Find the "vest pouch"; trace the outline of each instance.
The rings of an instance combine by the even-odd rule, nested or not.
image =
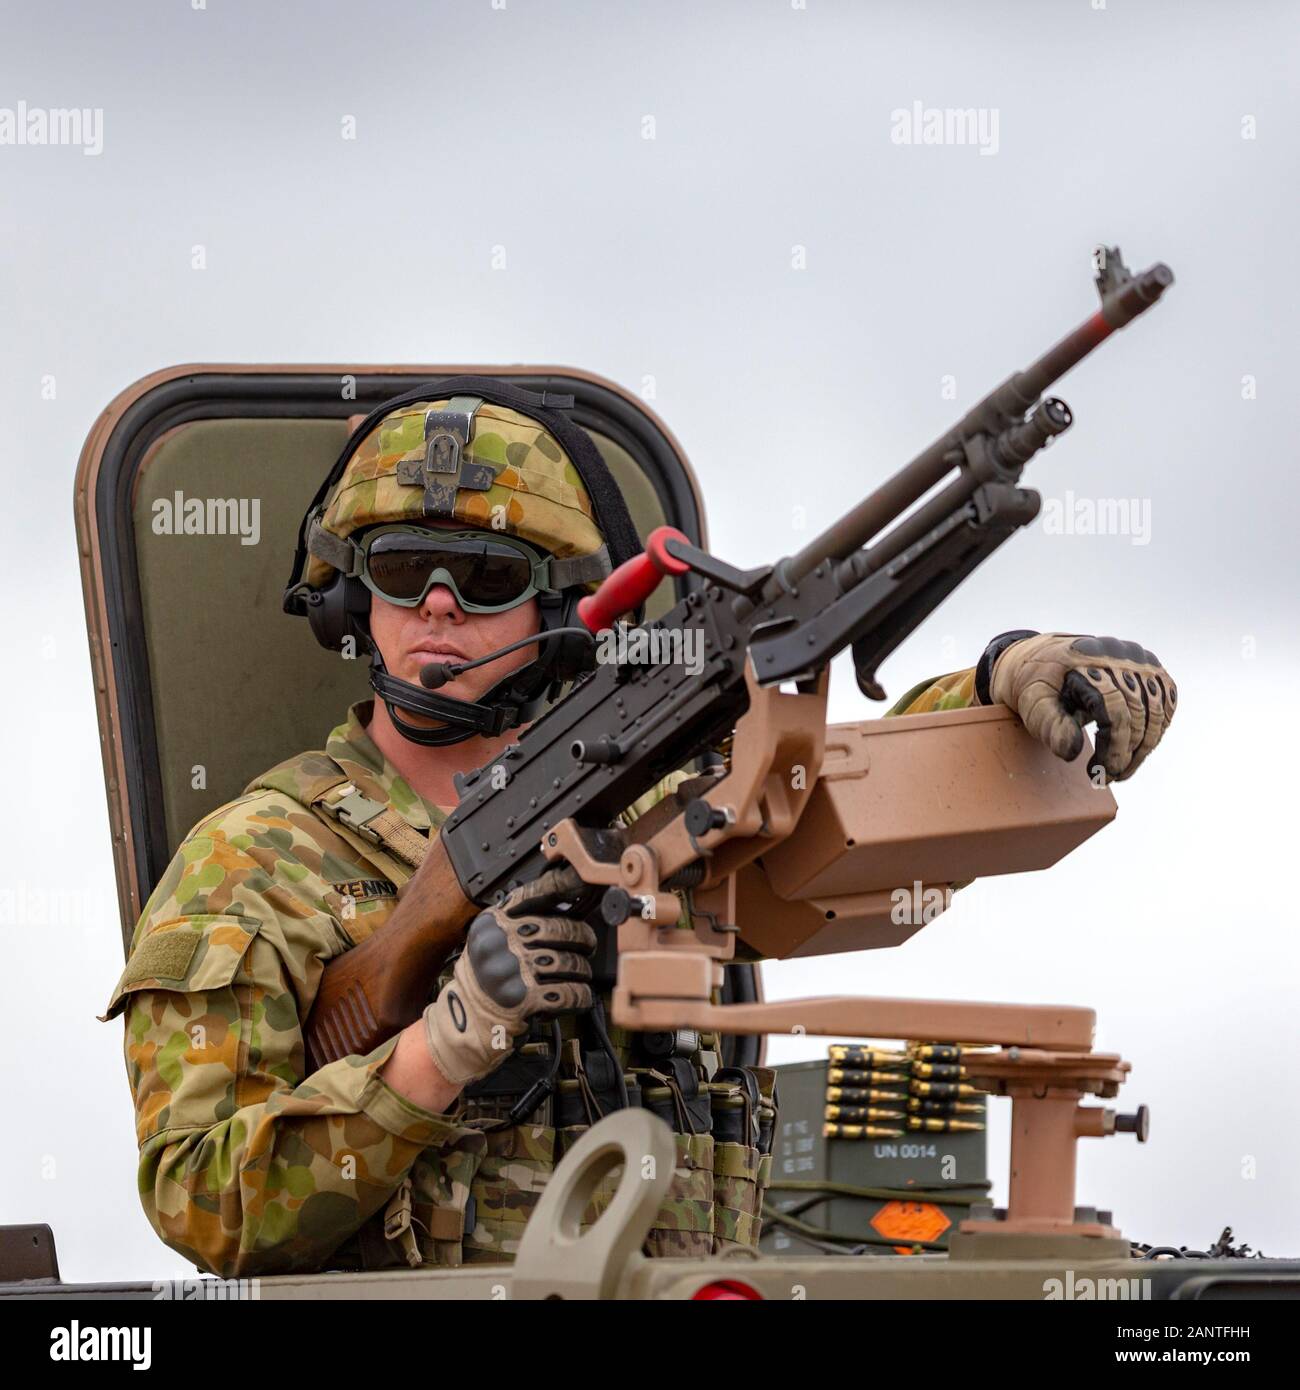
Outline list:
[[[772,1161],[770,1152],[776,1117],[775,1072],[769,1068],[720,1068],[709,1088],[713,1115],[715,1228],[714,1254],[740,1246],[757,1249],[761,1232],[763,1197],[770,1181]]]
[[[557,1137],[556,1158],[557,1165],[579,1139],[591,1127],[588,1116],[592,1111],[592,1092],[577,1079],[571,1077],[559,1080],[553,1099]],[[589,1229],[606,1209],[618,1185],[618,1175],[616,1171],[606,1175],[591,1197],[580,1222],[581,1229]],[[626,1072],[624,1078],[630,1108],[641,1108],[642,1093],[636,1077]],[[595,1097],[601,1101],[604,1113],[610,1113],[612,1107],[603,1102],[609,1098]]]
[[[757,1119],[759,1161],[755,1197],[753,1240],[756,1247],[761,1234],[763,1205],[772,1175],[773,1157],[772,1152],[779,1111],[776,1070],[768,1067],[747,1068],[756,1078],[759,1090],[759,1105]]]
[[[594,1191],[583,1213],[580,1223],[580,1230],[586,1230],[593,1226],[609,1205],[620,1181],[620,1172],[616,1169],[606,1174]],[[557,1163],[567,1153],[588,1130],[591,1126],[584,1122],[580,1122],[557,1128]],[[560,1082],[560,1088],[571,1086],[576,1094],[578,1083],[574,1082]],[[580,1113],[581,1106],[575,1095],[574,1103]]]
[[[651,1110],[673,1129],[676,1148],[675,1170],[672,1182],[643,1248],[648,1257],[693,1257],[711,1254],[713,1233],[713,1137],[711,1133],[710,1088],[701,1082],[694,1065],[684,1057],[665,1057],[655,1067],[635,1068],[641,1091],[643,1108]]]
[[[779,1103],[776,1084],[776,1072],[774,1068],[755,1067],[747,1069],[755,1076],[759,1090],[758,1123],[758,1148],[763,1155],[770,1156],[772,1148]]]
[[[713,1138],[708,1132],[694,1135],[677,1133],[673,1180],[642,1248],[647,1256],[701,1256],[711,1254],[713,1239]],[[605,1177],[592,1196],[581,1220],[582,1229],[591,1227],[608,1206],[621,1179],[617,1169]],[[558,1150],[562,1157],[591,1126],[580,1122],[558,1129]],[[573,1088],[569,1094],[577,1095],[577,1082],[562,1081],[557,1092],[557,1113],[565,1113],[567,1087]],[[629,1097],[634,1103],[646,1093],[628,1076]],[[644,1084],[647,1079],[642,1072],[640,1079]]]
[[[722,1253],[737,1247],[757,1248],[761,1221],[761,1191],[760,1168],[764,1157],[755,1146],[726,1141],[715,1144],[713,1159],[714,1203],[714,1235],[711,1253]]]
[[[565,1078],[558,1081],[552,1100],[555,1127],[560,1135],[557,1160],[594,1121],[620,1107],[617,1092],[603,1092],[595,1095],[576,1078]],[[629,1108],[642,1108],[642,1091],[636,1077],[626,1072],[624,1078]],[[592,1099],[599,1105],[598,1111]]]
[[[585,1129],[604,1116],[622,1107],[623,1099],[619,1086],[619,1073],[616,1061],[603,1051],[584,1048],[578,1039],[572,1037],[563,1045],[561,1075],[553,1095],[553,1122],[558,1130]],[[622,1077],[629,1107],[640,1107],[642,1099],[637,1077],[624,1070]]]
[[[385,1204],[332,1258],[332,1267],[371,1270],[420,1266],[459,1267],[463,1262],[463,1240],[475,1221],[473,1190],[475,1178],[486,1154],[486,1136],[478,1129],[466,1128],[436,1148],[426,1149],[417,1157],[409,1173]]]
[[[720,1253],[738,1246],[756,1247],[758,1208],[757,1182],[760,1157],[757,1146],[759,1089],[755,1074],[743,1068],[719,1068],[709,1086],[714,1141],[713,1170],[715,1203],[713,1253]]]
[[[528,1041],[518,1046],[509,1058],[486,1077],[469,1083],[463,1090],[466,1112],[475,1121],[508,1119],[512,1110],[522,1098],[531,1094],[536,1102],[522,1120],[523,1124],[547,1126],[554,1124],[552,1111],[553,1097],[548,1091],[548,1083],[554,1067],[550,1043]]]
[[[714,1190],[714,1141],[711,1133],[687,1134],[674,1134],[676,1146],[675,1168],[672,1182],[645,1242],[644,1253],[652,1257],[702,1257],[712,1254],[714,1239],[715,1197]]]
[[[708,1085],[703,1083],[693,1063],[685,1058],[669,1057],[657,1066],[633,1069],[641,1086],[643,1107],[652,1111],[677,1133],[710,1133],[712,1126],[711,1099]]]
[[[485,1131],[486,1152],[471,1184],[472,1222],[467,1222],[463,1246],[465,1263],[500,1263],[512,1261],[517,1253],[526,1222],[530,1219],[556,1163],[556,1130],[552,1127],[527,1123]]]

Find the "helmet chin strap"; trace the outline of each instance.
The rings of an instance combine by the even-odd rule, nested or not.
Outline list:
[[[516,703],[492,703],[492,696],[509,683],[509,678],[490,690],[480,703],[434,693],[419,685],[396,678],[387,672],[377,650],[373,650],[370,685],[385,705],[394,727],[407,740],[423,746],[443,746],[458,743],[476,736],[495,736],[518,722],[522,707]],[[399,709],[443,721],[443,727],[431,728],[411,723],[398,713]]]
[[[521,694],[516,685],[536,663],[512,670],[477,702],[434,693],[434,687],[445,683],[464,670],[483,665],[511,651],[540,641],[543,646],[567,634],[577,634],[595,642],[585,628],[562,627],[531,634],[472,662],[433,663],[423,672],[421,685],[405,681],[388,674],[376,643],[368,638],[371,663],[370,684],[385,705],[395,729],[407,740],[423,746],[448,746],[476,736],[495,736],[529,718],[541,701],[548,681],[533,695]],[[410,723],[398,714],[398,708],[443,721],[444,728],[428,728]]]

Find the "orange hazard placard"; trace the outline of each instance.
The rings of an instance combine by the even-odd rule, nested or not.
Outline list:
[[[892,1200],[883,1205],[871,1220],[870,1225],[881,1235],[891,1240],[926,1241],[937,1241],[952,1223],[939,1207],[929,1203]],[[901,1254],[911,1253],[905,1246],[897,1251]]]

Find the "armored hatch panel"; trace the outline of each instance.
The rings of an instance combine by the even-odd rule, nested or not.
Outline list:
[[[318,646],[305,622],[282,613],[281,603],[303,514],[355,424],[377,404],[420,385],[469,373],[575,397],[573,418],[590,433],[625,496],[640,536],[665,523],[707,546],[703,504],[696,479],[678,441],[645,404],[608,380],[565,367],[286,365],[181,365],[154,373],[122,391],[99,416],[83,448],[75,483],[75,516],[124,943],[128,945],[144,902],[189,828],[270,766],[306,748],[320,747],[350,703],[370,696],[365,657],[349,661]],[[216,534],[174,534],[189,499],[215,505]],[[667,611],[696,580],[665,580],[647,605],[651,617]],[[739,1000],[757,997],[756,968],[732,966],[727,991]],[[746,1038],[733,1053],[735,1061],[757,1061],[760,1043]]]

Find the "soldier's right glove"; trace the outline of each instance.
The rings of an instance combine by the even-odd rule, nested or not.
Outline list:
[[[448,1081],[459,1086],[487,1075],[504,1062],[533,1017],[589,1009],[592,1003],[590,955],[597,943],[594,931],[584,921],[549,914],[573,895],[564,889],[573,871],[550,871],[508,897],[501,905],[481,912],[469,925],[466,944],[449,981],[424,1013],[427,1042],[435,1065]]]

